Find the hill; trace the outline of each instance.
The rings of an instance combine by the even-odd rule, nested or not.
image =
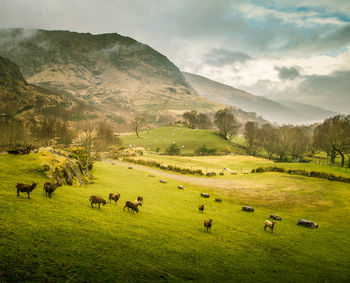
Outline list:
[[[69,107],[74,103],[74,99],[62,92],[54,92],[41,87],[32,85],[27,82],[21,72],[19,66],[7,59],[0,56],[0,117],[13,116],[27,112],[33,109],[40,109],[54,107]]]
[[[16,156],[0,154],[0,220],[2,224],[0,231],[0,281],[50,281],[125,281],[152,282],[165,281],[226,282],[234,280],[245,282],[252,281],[265,282],[290,281],[301,282],[312,281],[345,282],[349,281],[349,234],[343,232],[350,229],[347,209],[338,209],[349,207],[349,192],[347,184],[332,181],[332,190],[329,190],[330,181],[299,177],[276,173],[236,175],[232,184],[220,189],[183,183],[185,190],[176,189],[179,182],[168,178],[168,184],[160,184],[158,175],[154,178],[148,177],[148,173],[118,165],[97,162],[94,171],[95,183],[80,187],[63,186],[56,191],[51,199],[45,197],[42,187],[46,179],[39,170],[41,163],[39,154]],[[106,198],[110,192],[119,192],[122,198],[117,205],[107,204],[99,209],[90,207],[89,196],[95,194]],[[17,198],[14,184],[20,181],[26,183],[36,181],[40,184],[31,194],[30,200],[23,194]],[[145,201],[139,213],[123,212],[124,201],[134,199],[141,194]],[[279,213],[284,220],[277,222],[273,233],[263,230],[264,221],[272,213]],[[318,222],[319,228],[314,230],[297,226],[296,221],[300,216]],[[213,218],[213,226],[209,234],[203,230],[203,219]],[[244,203],[255,206],[255,213],[242,212]],[[208,199],[199,197],[204,190],[212,196]],[[203,214],[198,211],[198,205],[203,203],[206,207]],[[222,197],[222,203],[214,202],[215,197]],[[207,177],[192,177],[205,181]],[[220,176],[210,180],[220,180]]]
[[[150,47],[131,38],[120,35],[116,33],[93,35],[89,33],[81,33],[66,31],[31,30],[23,29],[0,29],[0,55],[9,59],[18,64],[28,82],[54,91],[65,92],[79,100],[94,107],[96,115],[124,121],[140,113],[144,114],[150,122],[157,124],[167,123],[189,110],[195,110],[208,113],[212,113],[226,106],[198,95],[196,91],[191,87],[177,67],[164,56]],[[240,119],[245,121],[249,119],[260,120],[252,114],[233,107]]]
[[[232,151],[237,152],[242,152],[242,150],[228,141],[217,135],[211,130],[200,130],[183,127],[161,127],[141,132],[138,139],[135,134],[121,136],[123,144],[128,145],[132,144],[138,147],[143,147],[150,150],[156,151],[158,147],[160,152],[163,153],[171,144],[176,143],[181,149],[181,153],[192,153],[200,147],[204,145],[211,149],[214,148],[227,153]]]
[[[318,107],[295,102],[281,101],[274,101],[261,96],[257,96],[239,89],[223,84],[211,80],[201,76],[183,72],[185,78],[200,95],[211,100],[228,105],[233,105],[249,112],[254,112],[266,119],[270,121],[282,124],[283,123],[297,123],[318,122],[336,114],[336,113]]]

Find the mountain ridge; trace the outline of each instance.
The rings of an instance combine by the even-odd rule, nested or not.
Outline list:
[[[304,123],[321,121],[329,117],[337,114],[337,113],[315,106],[301,103],[286,101],[282,102],[269,99],[261,96],[257,96],[245,91],[214,81],[202,76],[186,72],[183,72],[185,78],[199,94],[206,98],[214,100],[219,103],[223,103],[229,105],[234,105],[246,111],[255,113],[270,121],[278,123]],[[304,104],[304,111],[299,108]],[[312,109],[312,113],[308,113]]]

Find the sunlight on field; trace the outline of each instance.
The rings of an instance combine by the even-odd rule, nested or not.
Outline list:
[[[94,167],[95,184],[78,187],[64,186],[56,191],[52,199],[46,198],[42,190],[42,185],[47,179],[36,170],[41,163],[33,153],[28,156],[0,155],[0,222],[5,223],[0,231],[0,270],[3,277],[18,281],[65,281],[74,276],[81,281],[132,281],[136,278],[140,281],[219,281],[257,281],[261,282],[282,281],[321,281],[340,282],[349,278],[350,258],[349,234],[343,232],[350,229],[349,213],[350,193],[348,184],[275,173],[239,175],[234,179],[249,184],[247,188],[233,187],[219,189],[182,183],[184,190],[177,189],[179,182],[168,178],[166,184],[160,184],[158,176],[149,177],[147,173],[122,166],[99,162]],[[121,199],[117,205],[108,204],[100,209],[90,207],[89,196],[95,194],[106,198],[110,192],[121,193]],[[33,191],[30,201],[23,195],[16,197],[14,184],[19,181],[28,183],[38,181],[38,188]],[[145,201],[137,215],[123,210],[123,203],[127,200],[133,201],[138,195],[142,195]],[[273,233],[263,231],[263,222],[272,213],[278,213],[284,220],[277,223]],[[300,217],[319,222],[319,229],[312,230],[297,226],[296,222]],[[204,232],[203,219],[213,218],[213,227],[210,233]],[[242,205],[254,205],[255,213],[246,213],[241,210]],[[258,164],[259,160],[247,157],[244,162]],[[203,190],[212,196],[208,199],[199,197]],[[206,207],[203,214],[198,211],[198,205],[203,203]],[[223,199],[222,203],[214,202],[215,196]],[[212,163],[222,162],[213,157]],[[16,167],[16,175],[10,172]]]

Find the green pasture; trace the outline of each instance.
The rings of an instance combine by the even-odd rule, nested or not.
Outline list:
[[[155,282],[162,281],[181,282],[185,281],[206,282],[348,282],[350,278],[350,213],[350,189],[348,184],[276,173],[252,174],[236,176],[235,179],[245,186],[229,186],[225,189],[202,187],[182,183],[184,190],[177,189],[179,183],[169,179],[167,184],[160,184],[158,176],[149,177],[147,173],[121,166],[99,162],[95,164],[93,173],[95,177],[94,184],[77,187],[63,186],[56,191],[51,199],[45,197],[42,187],[47,178],[36,170],[42,165],[37,154],[24,156],[0,155],[0,281],[95,282]],[[106,197],[111,192],[122,194],[118,205],[108,204],[100,209],[90,207],[89,196],[93,194]],[[38,187],[32,192],[30,201],[24,194],[16,197],[15,186],[17,182],[31,183],[39,182]],[[143,195],[144,203],[137,215],[123,210],[123,203],[127,200],[133,201],[139,195]],[[278,213],[284,220],[277,223],[273,233],[263,230],[264,221],[272,213]],[[312,230],[295,225],[300,217],[317,222],[320,228]],[[203,230],[203,219],[213,218],[213,229],[208,233]],[[255,213],[242,212],[242,205],[254,205]],[[212,196],[207,200],[200,197],[200,192],[207,192]],[[203,214],[198,211],[198,205],[203,203],[206,207]],[[223,199],[222,203],[214,202],[215,196]]]
[[[171,144],[176,143],[181,150],[181,153],[192,153],[201,146],[205,145],[210,149],[214,148],[220,151],[230,152],[239,150],[242,151],[242,149],[239,149],[230,142],[224,139],[220,136],[216,134],[211,130],[200,130],[183,127],[175,127],[170,126],[166,127],[161,127],[140,132],[138,139],[135,134],[121,136],[122,141],[125,146],[133,144],[139,147],[143,147],[147,150],[156,151],[159,147],[159,151],[163,153]]]

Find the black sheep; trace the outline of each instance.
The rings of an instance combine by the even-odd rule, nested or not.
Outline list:
[[[35,188],[37,184],[35,183],[34,182],[31,186],[30,184],[17,183],[16,186],[17,190],[17,194],[18,198],[20,196],[19,192],[26,192],[28,195],[28,199],[30,199],[30,192]]]

